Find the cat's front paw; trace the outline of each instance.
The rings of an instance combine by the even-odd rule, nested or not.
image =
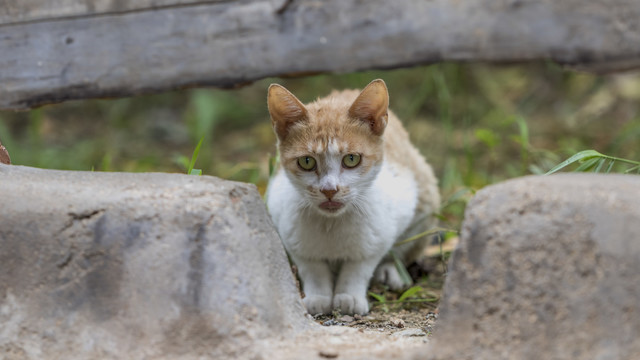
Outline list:
[[[400,275],[397,269],[395,264],[392,262],[387,262],[379,265],[376,270],[374,276],[375,280],[380,283],[387,285],[390,289],[396,291],[401,290],[406,286]]]
[[[314,295],[308,295],[302,300],[309,314],[313,315],[322,314],[330,314],[332,309],[332,301],[330,296]]]
[[[354,296],[350,294],[346,293],[341,293],[335,295],[333,299],[333,309],[339,309],[342,314],[358,314],[363,315],[369,312],[369,305],[367,301],[366,297],[362,297]]]

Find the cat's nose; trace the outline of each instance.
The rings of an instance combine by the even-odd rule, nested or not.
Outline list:
[[[327,199],[331,200],[333,197],[338,191],[338,189],[321,189],[320,192],[322,192],[327,198]]]

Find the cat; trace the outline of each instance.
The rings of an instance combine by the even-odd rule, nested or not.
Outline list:
[[[435,226],[434,213],[439,210],[440,200],[436,178],[431,168],[410,141],[408,134],[394,114],[388,110],[389,98],[387,87],[382,79],[373,81],[360,92],[356,90],[334,91],[328,96],[304,106],[288,89],[273,83],[268,90],[268,106],[280,156],[280,166],[267,188],[267,207],[286,250],[297,267],[305,296],[303,301],[309,314],[329,314],[335,308],[343,314],[368,314],[367,288],[372,277],[397,291],[405,285],[389,253],[391,248],[407,265],[419,255],[427,242],[425,238],[397,246],[393,244]]]

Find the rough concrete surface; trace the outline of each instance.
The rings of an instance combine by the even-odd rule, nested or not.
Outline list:
[[[458,248],[454,252],[433,340],[415,327],[383,334],[373,328],[320,327],[305,314],[283,249],[254,186],[202,176],[54,171],[0,164],[0,359],[323,359],[337,357],[341,359],[640,359],[640,188],[640,176],[559,175],[516,179],[481,190],[469,204]]]
[[[254,346],[276,336],[289,336],[313,326],[306,317],[282,245],[267,215],[264,204],[254,186],[202,176],[55,171],[0,164],[0,342],[0,359],[182,359],[259,358],[260,350]]]
[[[440,318],[430,347],[414,358],[452,359],[640,359],[640,176],[564,174],[545,177],[526,177],[488,187],[480,191],[468,205],[461,235],[461,243],[453,255],[440,309]]]
[[[463,0],[368,0],[254,0],[232,1],[208,0],[49,0],[4,0],[0,5],[0,109],[23,109],[74,99],[125,96],[196,86],[236,86],[271,76],[286,76],[328,72],[349,72],[368,69],[384,69],[446,61],[484,61],[495,62],[550,61],[600,72],[617,71],[640,67],[640,31],[637,20],[640,16],[640,2],[636,0]]]
[[[357,329],[344,326],[327,327],[316,324],[305,312],[282,245],[254,186],[204,176],[56,171],[0,164],[0,338],[0,360],[70,359],[234,359],[267,360],[325,359],[334,355],[344,359],[392,359],[407,350],[423,348],[428,336],[393,335],[374,329]]]

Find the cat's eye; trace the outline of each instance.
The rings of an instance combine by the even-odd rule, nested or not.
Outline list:
[[[353,168],[357,166],[360,163],[361,157],[359,154],[348,154],[343,157],[342,162],[344,167],[349,168]]]
[[[303,157],[299,157],[297,161],[299,166],[304,170],[307,171],[311,171],[315,169],[316,165],[316,161],[313,157],[307,156],[301,156]]]

